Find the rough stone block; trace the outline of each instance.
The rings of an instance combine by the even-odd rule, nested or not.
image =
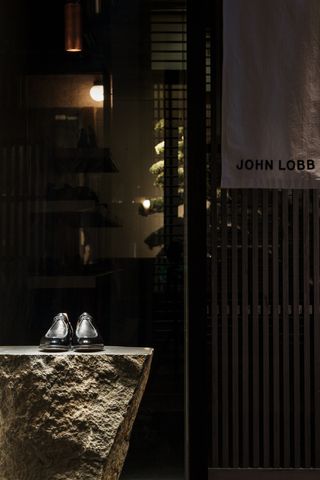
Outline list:
[[[118,480],[128,449],[131,431],[149,374],[152,357],[152,349],[115,348],[106,348],[104,352],[51,354],[41,353],[34,347],[0,347],[0,480]]]

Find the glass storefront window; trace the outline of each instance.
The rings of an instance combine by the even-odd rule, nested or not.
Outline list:
[[[0,109],[0,227],[1,345],[37,345],[57,312],[67,312],[73,321],[85,310],[92,314],[107,345],[146,346],[155,348],[152,372],[133,432],[131,446],[122,479],[126,479],[137,473],[151,472],[183,478],[184,408],[183,392],[184,372],[184,183],[186,147],[186,7],[184,1],[170,2],[163,0],[83,0],[79,2],[49,2],[13,0],[1,6],[0,25],[1,50]],[[65,3],[76,5],[80,10],[81,27],[68,39]]]

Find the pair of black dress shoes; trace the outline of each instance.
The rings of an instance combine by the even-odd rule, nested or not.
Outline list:
[[[66,313],[60,313],[54,317],[52,324],[46,334],[41,338],[39,349],[46,352],[55,351],[60,352],[67,351],[71,349],[74,351],[100,351],[104,349],[104,342],[96,327],[92,316],[85,312],[79,316],[75,331],[74,331]]]

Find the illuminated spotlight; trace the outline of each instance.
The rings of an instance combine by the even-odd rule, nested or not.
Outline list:
[[[97,81],[91,88],[90,91],[90,95],[92,99],[93,100],[97,102],[103,102],[104,100],[104,87],[102,83]]]
[[[145,199],[142,203],[143,206],[145,210],[149,210],[151,206],[151,201],[149,199]]]

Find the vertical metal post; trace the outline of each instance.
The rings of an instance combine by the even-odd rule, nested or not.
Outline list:
[[[282,339],[282,405],[283,457],[283,466],[288,469],[291,465],[291,448],[290,439],[292,434],[290,421],[291,403],[290,392],[291,388],[290,367],[290,326],[288,306],[289,304],[289,233],[288,229],[289,221],[289,202],[288,191],[283,190],[282,193],[282,277],[282,333],[281,331]]]
[[[293,298],[292,302],[293,314],[293,362],[291,366],[294,372],[293,379],[293,411],[294,417],[293,428],[294,448],[293,446],[294,459],[293,463],[295,468],[299,468],[302,466],[301,461],[301,386],[301,361],[300,308],[300,273],[299,256],[300,244],[299,234],[301,226],[300,223],[300,192],[294,189],[293,194],[292,232],[292,242],[293,260],[292,264]]]
[[[272,331],[273,359],[273,396],[272,400],[273,410],[273,436],[272,440],[273,450],[273,464],[275,468],[279,468],[281,464],[280,455],[281,416],[281,397],[280,393],[281,389],[280,378],[280,318],[279,311],[280,297],[279,288],[280,284],[279,279],[279,258],[281,254],[280,250],[279,229],[279,201],[280,203],[279,192],[273,189],[272,196]]]
[[[319,191],[314,189],[313,194],[313,271],[314,279],[313,302],[313,309],[314,329],[313,334],[314,364],[314,395],[313,402],[314,406],[315,438],[315,468],[320,466],[320,387],[320,314],[319,308],[320,298],[320,262],[319,247],[320,241],[319,220],[320,216],[319,203]]]
[[[251,435],[253,440],[252,449],[252,457],[253,467],[259,467],[260,465],[260,414],[260,363],[261,359],[260,354],[260,343],[259,341],[261,333],[259,310],[259,253],[258,249],[259,237],[259,219],[258,215],[259,205],[259,190],[251,190],[251,197],[252,204],[251,213],[251,218],[252,240],[251,257],[252,263],[251,267],[252,285],[250,298],[251,302],[251,319],[252,325],[251,350],[252,374],[251,378],[252,384],[252,427]]]
[[[211,54],[211,153],[211,176],[210,180],[211,206],[211,224],[212,234],[211,238],[212,246],[211,273],[211,292],[212,318],[211,367],[212,376],[211,383],[212,406],[211,423],[211,432],[212,444],[211,459],[210,465],[216,467],[221,464],[223,453],[221,446],[222,430],[222,421],[220,425],[220,405],[219,394],[221,386],[220,374],[221,368],[219,356],[219,317],[222,312],[219,313],[219,299],[222,293],[222,287],[218,273],[221,272],[222,256],[222,249],[218,248],[218,244],[221,240],[221,232],[218,233],[223,221],[222,217],[221,198],[223,196],[218,193],[218,189],[220,182],[220,163],[221,113],[222,54],[222,0],[214,0],[213,5],[213,14],[211,13],[209,17],[211,20],[209,24],[211,46],[210,50]]]
[[[186,444],[186,480],[201,480],[207,478],[207,433],[208,425],[206,408],[208,401],[206,386],[206,377],[207,357],[206,353],[207,333],[206,306],[206,278],[207,274],[206,255],[206,94],[205,89],[206,81],[205,74],[206,24],[205,0],[187,0],[187,148],[186,171],[186,266],[185,283],[186,287],[185,308],[185,349],[186,375],[185,390],[186,406],[185,410]]]

